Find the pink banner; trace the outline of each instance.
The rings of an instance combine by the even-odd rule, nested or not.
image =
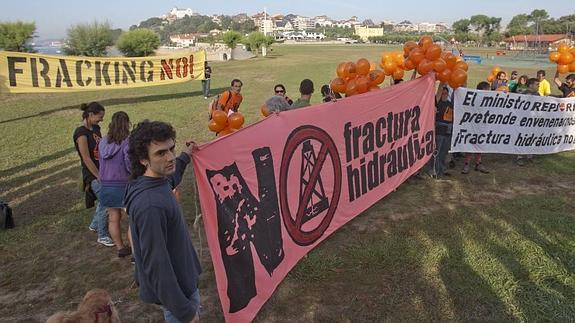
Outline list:
[[[228,322],[250,322],[279,284],[300,259],[336,230],[391,192],[425,164],[432,154],[434,147],[434,79],[431,75],[377,91],[314,106],[272,115],[233,134],[202,145],[193,158],[207,238],[214,267],[219,294],[225,317]]]

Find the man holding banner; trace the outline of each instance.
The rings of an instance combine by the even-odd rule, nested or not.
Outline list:
[[[135,274],[139,287],[139,295],[143,302],[162,305],[166,322],[197,322],[200,305],[200,298],[198,286],[198,277],[201,272],[200,263],[192,243],[181,207],[171,190],[180,182],[195,145],[192,141],[186,143],[187,148],[177,159],[174,153],[175,145],[175,131],[170,124],[145,120],[137,125],[129,137],[129,152],[133,181],[128,185],[125,202],[130,219],[130,227],[133,239],[133,251],[135,259]]]

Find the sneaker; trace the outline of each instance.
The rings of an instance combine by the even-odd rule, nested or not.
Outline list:
[[[97,232],[97,230],[94,226],[93,228],[90,224],[89,229],[89,230],[93,232]]]
[[[468,163],[466,163],[463,168],[462,172],[460,173],[464,174],[468,174],[470,170],[470,167]]]
[[[475,171],[478,171],[485,174],[489,173],[489,171],[480,163],[475,165]]]
[[[126,246],[125,246],[119,250],[118,251],[118,256],[119,258],[123,258],[132,254],[131,249],[130,247]]]
[[[103,245],[108,247],[112,247],[116,245],[110,237],[102,237],[104,238],[99,238],[98,237],[97,242]]]
[[[456,164],[454,160],[453,159],[448,163],[448,167],[451,169],[455,168],[456,166]]]
[[[132,265],[135,265],[135,258],[133,257],[131,257],[130,261]]]
[[[448,172],[444,172],[443,175],[443,176],[450,177],[452,174]]]

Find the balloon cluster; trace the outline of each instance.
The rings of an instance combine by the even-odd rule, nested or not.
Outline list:
[[[382,54],[380,65],[385,75],[390,76],[395,80],[403,79],[404,75],[404,56],[402,52],[391,52]]]
[[[549,56],[550,61],[557,63],[557,71],[561,74],[563,74],[571,72],[575,72],[575,47],[569,47],[566,43],[562,43],[558,46],[558,50],[550,53]]]
[[[402,66],[404,70],[415,70],[421,75],[426,75],[434,70],[436,79],[444,83],[448,83],[450,87],[455,88],[462,86],[467,80],[468,65],[461,57],[442,50],[441,46],[434,44],[431,36],[422,36],[418,43],[411,41],[406,42],[403,47],[405,59]]]
[[[377,70],[374,65],[370,63],[367,59],[361,58],[356,63],[352,62],[343,62],[338,65],[336,72],[338,77],[334,79],[330,82],[330,87],[333,92],[344,93],[347,97],[379,89],[379,85],[384,81],[385,75],[381,70]]]
[[[491,83],[492,82],[497,78],[497,75],[501,70],[499,66],[495,66],[491,71],[491,74],[487,77],[487,81]]]
[[[241,128],[244,123],[244,117],[241,113],[237,112],[232,113],[228,116],[224,111],[218,110],[214,110],[212,113],[212,118],[208,125],[209,130],[216,132],[218,137],[227,135]]]

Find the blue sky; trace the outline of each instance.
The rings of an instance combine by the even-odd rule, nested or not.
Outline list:
[[[544,9],[554,18],[575,13],[575,1],[569,0],[508,0],[438,1],[420,0],[388,1],[365,0],[361,1],[339,0],[321,0],[317,1],[301,0],[275,1],[250,0],[238,1],[188,1],[114,0],[85,1],[75,0],[46,0],[42,1],[20,0],[11,1],[3,0],[0,12],[0,21],[35,21],[38,35],[40,39],[65,37],[67,28],[73,24],[107,20],[116,28],[125,29],[150,17],[162,15],[175,6],[181,8],[190,8],[196,12],[209,15],[219,13],[232,15],[243,12],[251,14],[261,11],[265,7],[269,13],[292,13],[310,16],[325,14],[335,19],[344,19],[355,15],[361,20],[370,18],[376,22],[383,20],[392,20],[398,22],[405,19],[415,22],[446,22],[450,24],[457,20],[477,14],[484,14],[503,18],[504,25],[516,14],[529,13],[534,9]]]

